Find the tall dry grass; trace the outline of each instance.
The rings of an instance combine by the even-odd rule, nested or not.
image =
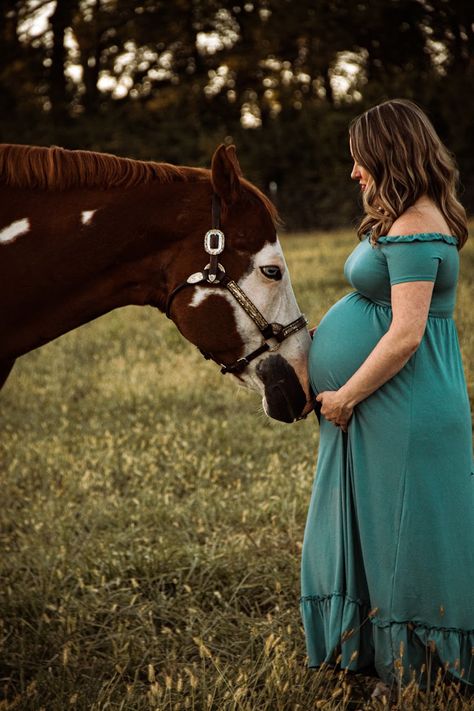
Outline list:
[[[179,710],[273,711],[389,708],[389,700],[368,701],[375,680],[329,668],[306,670],[304,640],[298,611],[300,550],[317,452],[318,430],[315,417],[289,427],[265,419],[256,396],[239,391],[183,340],[169,322],[151,309],[127,308],[100,319],[21,359],[0,396],[2,413],[1,464],[0,710],[38,711]],[[342,277],[342,264],[355,243],[353,233],[286,237],[283,242],[301,308],[315,324],[332,303],[350,289]],[[468,383],[473,394],[474,358],[472,292],[474,250],[471,243],[463,252],[463,268],[456,314]],[[427,695],[414,686],[397,690],[393,709],[468,709],[474,706],[455,686],[446,687],[441,676]]]

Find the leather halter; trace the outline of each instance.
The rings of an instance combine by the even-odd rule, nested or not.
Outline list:
[[[170,312],[174,297],[185,287],[200,285],[208,285],[214,288],[226,288],[256,325],[263,337],[264,341],[259,347],[246,356],[240,358],[230,365],[222,365],[221,370],[222,374],[230,373],[237,374],[242,372],[249,364],[253,360],[265,352],[277,350],[281,342],[307,325],[307,320],[303,314],[293,321],[285,326],[278,323],[269,323],[255,305],[247,296],[234,280],[228,277],[223,266],[218,261],[218,256],[223,252],[225,244],[225,237],[220,228],[220,213],[221,207],[219,197],[214,193],[212,197],[212,229],[207,232],[204,238],[204,249],[210,256],[209,262],[202,271],[191,274],[186,281],[181,283],[172,290],[168,297],[166,307],[166,316],[171,319]],[[211,354],[199,349],[205,358],[215,360]],[[272,347],[268,342],[271,339],[277,342]]]

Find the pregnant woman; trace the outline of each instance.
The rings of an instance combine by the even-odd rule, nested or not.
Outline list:
[[[336,662],[352,671],[375,667],[383,691],[397,679],[406,684],[413,676],[422,689],[442,666],[447,676],[474,686],[474,477],[472,473],[471,416],[456,328],[453,317],[459,266],[459,252],[468,237],[465,213],[455,194],[456,166],[423,111],[409,100],[391,100],[374,107],[351,122],[349,136],[354,165],[351,177],[361,184],[365,214],[358,231],[360,242],[345,262],[344,275],[355,290],[343,297],[327,312],[314,334],[309,363],[310,380],[321,406],[320,443],[315,481],[306,525],[302,562],[302,611],[310,666]]]

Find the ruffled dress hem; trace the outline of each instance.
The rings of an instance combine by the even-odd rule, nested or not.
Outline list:
[[[433,684],[438,667],[442,669],[469,686],[474,686],[474,631],[448,627],[435,627],[418,620],[386,620],[379,618],[367,602],[347,596],[343,593],[336,592],[328,595],[305,596],[300,599],[301,613],[306,629],[312,629],[315,633],[309,636],[308,659],[309,667],[317,667],[324,663],[339,663],[341,667],[354,671],[373,665],[382,680],[391,685],[401,674],[403,683],[409,683],[412,678],[412,670],[416,670],[415,680],[423,690],[426,686],[428,673]],[[334,630],[339,630],[337,637]]]
[[[374,654],[372,634],[370,626],[366,624],[371,610],[369,603],[359,599],[352,598],[339,591],[331,594],[318,596],[305,596],[300,599],[300,608],[305,630],[311,630],[313,634],[307,634],[308,655],[310,667],[316,667],[323,663],[334,663],[338,661],[342,667],[354,671],[373,663]]]

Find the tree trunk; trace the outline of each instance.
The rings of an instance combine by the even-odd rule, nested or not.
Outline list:
[[[68,109],[69,99],[67,89],[67,83],[65,73],[65,65],[67,53],[64,43],[65,30],[71,26],[73,16],[78,4],[78,0],[71,0],[67,2],[62,2],[58,0],[55,10],[51,18],[51,26],[53,34],[52,63],[50,74],[50,98],[55,118],[61,120],[65,120],[68,115]]]
[[[0,20],[0,108],[2,112],[7,111],[14,113],[17,101],[15,89],[18,83],[13,79],[12,74],[16,74],[15,69],[15,62],[22,53],[22,49],[18,40],[16,29],[18,21],[19,8],[19,4],[18,0],[5,0],[5,6],[2,11],[2,16]]]

